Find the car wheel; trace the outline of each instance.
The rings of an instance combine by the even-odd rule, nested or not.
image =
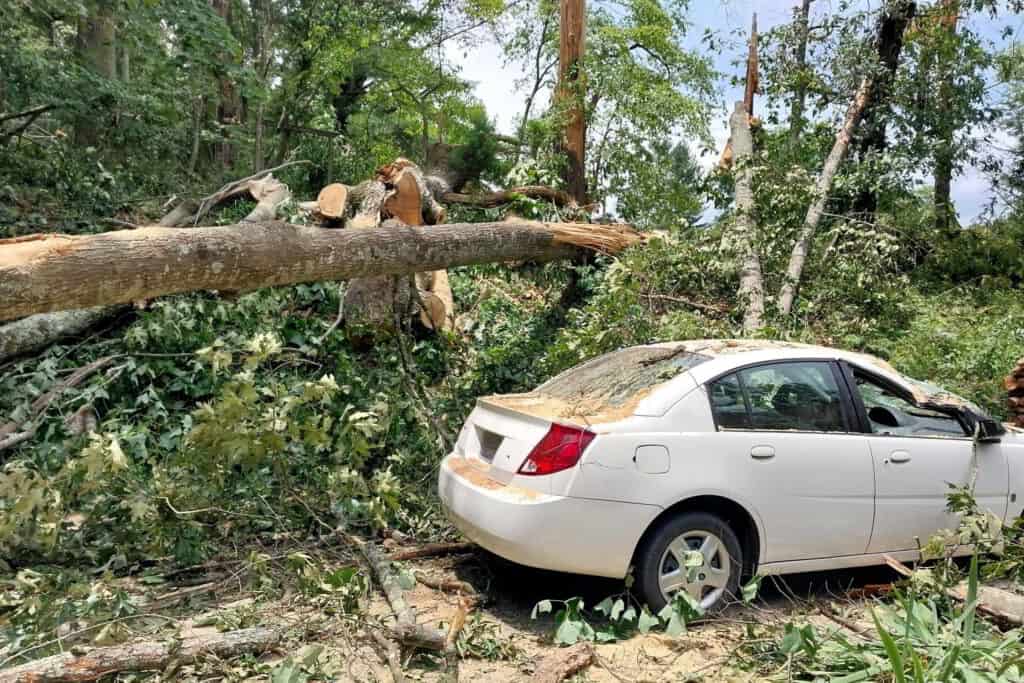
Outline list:
[[[678,590],[686,590],[701,606],[706,614],[713,614],[724,608],[738,595],[743,563],[743,550],[736,535],[726,522],[713,514],[697,512],[687,512],[668,519],[659,525],[644,542],[638,553],[636,565],[636,583],[640,596],[654,613],[660,611]],[[688,572],[686,565],[687,557],[696,563],[697,557],[692,553],[701,553],[699,566],[695,564]]]

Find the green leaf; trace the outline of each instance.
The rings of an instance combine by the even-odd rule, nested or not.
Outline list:
[[[640,633],[645,634],[649,632],[654,627],[659,625],[660,623],[659,619],[650,613],[646,606],[642,610],[638,620],[637,627]]]
[[[749,604],[755,599],[759,592],[763,576],[759,575],[753,577],[745,584],[741,587],[742,600],[745,604]]]
[[[606,616],[610,616],[612,611],[613,601],[611,597],[607,597],[594,607],[594,610],[599,613],[603,614]]]
[[[582,624],[580,621],[568,618],[564,618],[558,627],[555,634],[554,639],[557,644],[571,645],[575,644],[579,641],[582,630]]]
[[[531,613],[531,619],[536,619],[539,614],[544,614],[552,612],[552,600],[542,600],[535,605]]]

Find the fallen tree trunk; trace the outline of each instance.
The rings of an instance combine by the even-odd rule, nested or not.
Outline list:
[[[113,317],[126,308],[123,306],[100,306],[86,309],[33,315],[0,327],[0,362],[22,355],[35,352],[46,348],[62,339],[79,335]]]
[[[81,655],[66,652],[0,671],[0,683],[56,683],[94,681],[113,673],[133,671],[161,671],[173,660],[181,664],[192,663],[205,654],[215,655],[221,658],[265,651],[275,646],[281,636],[277,631],[265,628],[251,628],[195,637],[183,640],[147,641],[116,646],[96,648]]]
[[[209,290],[247,291],[263,287],[381,275],[403,275],[470,264],[515,261],[545,261],[575,257],[581,248],[614,254],[642,240],[640,235],[627,226],[532,222],[520,219],[504,222],[436,225],[429,229],[404,226],[392,226],[353,230],[335,230],[273,222],[187,229],[152,227],[79,236],[43,234],[0,241],[0,321],[36,314],[117,304],[188,291]]]

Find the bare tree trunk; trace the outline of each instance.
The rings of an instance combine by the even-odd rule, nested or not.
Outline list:
[[[935,152],[933,193],[935,229],[943,237],[954,237],[956,233],[953,226],[954,214],[951,202],[951,184],[953,172],[953,139],[955,132],[955,127],[949,119],[951,112],[950,104],[954,96],[953,70],[948,65],[942,72],[937,104],[939,127],[937,138],[939,143]],[[941,21],[942,26],[947,32],[951,42],[955,39],[960,7],[959,0],[943,0]]]
[[[743,102],[737,102],[733,113],[730,118],[730,127],[736,170],[735,191],[736,207],[735,232],[738,239],[742,262],[738,299],[744,310],[743,330],[747,333],[754,332],[763,327],[764,307],[764,294],[762,270],[756,244],[757,224],[754,211],[753,178],[753,142],[749,126],[748,116]]]
[[[0,320],[9,320],[34,314],[124,303],[175,293],[202,290],[246,291],[271,286],[382,275],[401,275],[471,264],[528,260],[541,261],[578,257],[580,247],[614,253],[640,241],[639,234],[623,226],[532,222],[520,219],[506,222],[436,225],[429,229],[403,226],[336,230],[274,222],[191,229],[152,227],[77,236],[50,234],[0,240]]]
[[[238,92],[235,84],[227,74],[223,72],[218,77],[219,100],[216,114],[220,129],[221,139],[214,148],[214,158],[222,171],[228,171],[233,167],[235,160],[235,145],[232,139],[231,128],[239,123],[239,105]],[[222,19],[230,31],[232,16],[230,0],[210,0],[212,8]],[[228,54],[224,53],[220,56],[227,60]]]
[[[564,106],[567,118],[563,143],[568,162],[565,174],[566,187],[578,204],[585,204],[587,195],[585,164],[586,130],[586,114],[583,107],[585,88],[584,64],[585,44],[585,19],[586,9],[585,0],[560,0],[560,28],[559,81],[555,98]]]
[[[264,159],[263,142],[264,128],[263,121],[265,110],[265,103],[261,100],[257,106],[256,111],[254,137],[253,166],[253,172],[257,173],[263,170],[264,166]]]
[[[864,77],[847,111],[844,122],[836,136],[835,143],[824,163],[815,185],[813,199],[791,254],[786,271],[786,278],[782,286],[779,297],[779,310],[785,316],[791,312],[796,293],[813,238],[826,206],[834,177],[847,152],[864,110],[870,99],[872,88],[872,78]]]
[[[809,29],[809,16],[812,0],[802,0],[801,4],[796,17],[797,44],[794,51],[795,70],[797,81],[789,116],[789,133],[791,150],[795,152],[801,138],[804,122],[804,115],[807,89],[806,78],[806,64]]]
[[[188,169],[189,175],[194,175],[197,169],[201,147],[202,119],[205,109],[205,105],[202,97],[195,97],[192,103],[192,143]]]

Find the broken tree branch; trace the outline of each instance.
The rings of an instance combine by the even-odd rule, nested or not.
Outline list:
[[[271,286],[381,275],[399,275],[471,264],[516,261],[546,261],[577,256],[580,248],[614,254],[642,241],[642,237],[627,226],[535,222],[519,219],[506,222],[437,225],[428,230],[403,225],[355,230],[334,230],[275,222],[183,229],[155,227],[78,236],[52,234],[0,240],[0,321],[41,313],[123,303],[187,291],[210,290],[246,291]]]
[[[29,409],[29,416],[22,422],[12,421],[0,426],[0,451],[10,448],[33,437],[39,426],[38,420],[55,400],[66,390],[75,387],[94,373],[106,367],[115,360],[117,356],[106,356],[75,370],[70,376],[59,382],[51,389],[34,400]]]
[[[193,637],[180,641],[146,641],[116,646],[96,648],[80,655],[67,652],[27,663],[0,671],[0,683],[56,683],[93,681],[118,672],[163,670],[171,660],[184,664],[192,663],[206,654],[222,657],[230,657],[242,654],[263,652],[275,647],[280,637],[279,631],[266,628],[250,628],[234,631]]]

